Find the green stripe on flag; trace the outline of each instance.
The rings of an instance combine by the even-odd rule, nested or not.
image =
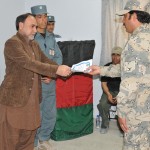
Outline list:
[[[83,136],[89,134],[93,132],[93,104],[86,104],[88,105],[78,106],[79,107],[61,108],[57,109],[57,119],[56,124],[54,130],[51,135],[51,138],[54,140],[59,141],[63,140],[67,140]]]

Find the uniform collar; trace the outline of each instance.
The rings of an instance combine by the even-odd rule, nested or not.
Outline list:
[[[140,32],[150,27],[150,25],[145,23],[146,24],[143,24],[137,28],[136,28],[132,34],[132,35],[136,35]]]
[[[46,37],[50,36],[51,32],[50,34],[47,30],[45,32],[46,36],[44,37]],[[36,34],[36,37],[40,37],[41,35],[38,31]]]

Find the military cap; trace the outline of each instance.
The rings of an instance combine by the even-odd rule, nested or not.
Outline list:
[[[147,12],[150,6],[150,0],[128,0],[125,6],[124,10],[122,10],[116,13],[117,15],[121,15],[120,16],[125,14],[131,11],[135,11],[133,10],[138,11],[142,11]]]
[[[39,5],[31,7],[31,13],[34,15],[45,14],[49,13],[47,11],[46,5]]]
[[[47,16],[48,22],[55,22],[55,20],[54,16]]]
[[[112,54],[117,54],[121,55],[123,49],[120,47],[114,47],[112,50]]]

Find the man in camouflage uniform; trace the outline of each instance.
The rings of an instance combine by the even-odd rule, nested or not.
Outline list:
[[[121,78],[122,80],[120,85],[120,89],[119,93],[117,97],[117,109],[119,120],[120,125],[124,132],[125,132],[123,150],[150,150],[150,14],[146,12],[150,6],[150,0],[129,0],[126,5],[124,10],[119,12],[118,15],[123,15],[123,23],[128,33],[131,33],[131,36],[126,45],[122,53],[121,60]],[[113,66],[109,67],[102,67],[94,66],[90,67],[91,71],[90,74],[94,75],[99,73],[106,76],[111,74],[112,70],[114,71],[112,76],[119,76],[119,65],[114,68]]]

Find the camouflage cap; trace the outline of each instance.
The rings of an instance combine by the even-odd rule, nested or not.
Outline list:
[[[31,13],[34,15],[45,14],[49,13],[47,11],[46,5],[39,5],[31,7]]]
[[[120,47],[114,47],[112,50],[112,54],[117,54],[121,55],[123,49]]]
[[[125,14],[133,10],[143,11],[147,12],[150,6],[150,0],[128,0],[125,6],[124,10],[122,10],[116,13],[117,15],[121,15],[120,16]]]
[[[48,22],[55,22],[55,20],[54,16],[47,16]]]

